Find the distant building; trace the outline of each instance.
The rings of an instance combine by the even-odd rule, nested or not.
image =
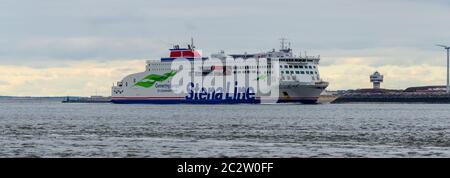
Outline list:
[[[446,86],[420,86],[416,87],[410,87],[404,90],[404,92],[421,92],[419,93],[428,92],[445,92],[446,90]]]
[[[378,89],[382,88],[380,86],[381,82],[383,82],[383,75],[382,75],[377,71],[375,72],[371,75],[370,76],[370,82],[374,83],[373,84],[373,89]]]

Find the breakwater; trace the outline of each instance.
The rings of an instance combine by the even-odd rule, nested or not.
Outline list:
[[[357,93],[343,94],[338,96],[332,103],[352,103],[356,102],[363,103],[377,102],[386,103],[450,103],[450,94],[442,93],[419,93],[411,92],[413,93],[405,92],[397,92],[395,93]]]
[[[67,97],[61,102],[64,103],[110,103],[111,101],[111,97],[105,97],[98,96],[94,97]]]

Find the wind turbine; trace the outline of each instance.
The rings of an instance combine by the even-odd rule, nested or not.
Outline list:
[[[435,46],[444,47],[442,48],[446,49],[447,53],[447,81],[446,92],[449,93],[450,93],[449,77],[449,56],[450,46],[442,45],[439,44]]]

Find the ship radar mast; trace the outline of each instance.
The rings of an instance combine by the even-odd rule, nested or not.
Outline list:
[[[291,43],[286,40],[289,40],[285,38],[280,38],[281,46],[281,47],[280,51],[288,53],[292,52],[291,51]]]
[[[194,42],[194,38],[191,37],[191,40],[190,49],[195,49]]]
[[[281,50],[285,50],[285,47],[287,46],[285,46],[287,39],[285,38],[280,38],[281,46]]]

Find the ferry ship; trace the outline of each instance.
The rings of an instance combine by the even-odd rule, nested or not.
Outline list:
[[[267,103],[295,103],[312,104],[316,103],[320,95],[329,84],[321,78],[318,70],[320,56],[294,55],[289,43],[281,39],[281,49],[267,52],[250,54],[246,53],[240,54],[226,54],[223,50],[208,57],[203,57],[202,52],[195,47],[193,41],[185,48],[176,45],[171,49],[168,57],[163,57],[158,60],[146,60],[145,71],[129,75],[112,86],[112,93],[111,102],[121,104],[131,104],[135,103],[146,104],[229,104],[250,103],[254,104]],[[254,88],[261,86],[261,82],[269,83],[270,92],[263,92]],[[206,77],[213,78],[224,77],[220,80],[212,79],[216,86],[206,85],[202,80]],[[174,61],[181,61],[190,66],[174,67]],[[213,59],[221,62],[212,65],[207,62]],[[173,80],[182,78],[182,76],[190,78],[174,82]],[[247,63],[244,61],[251,61],[252,58],[253,63]],[[194,80],[200,78],[200,82]],[[259,83],[255,87],[255,81]]]

